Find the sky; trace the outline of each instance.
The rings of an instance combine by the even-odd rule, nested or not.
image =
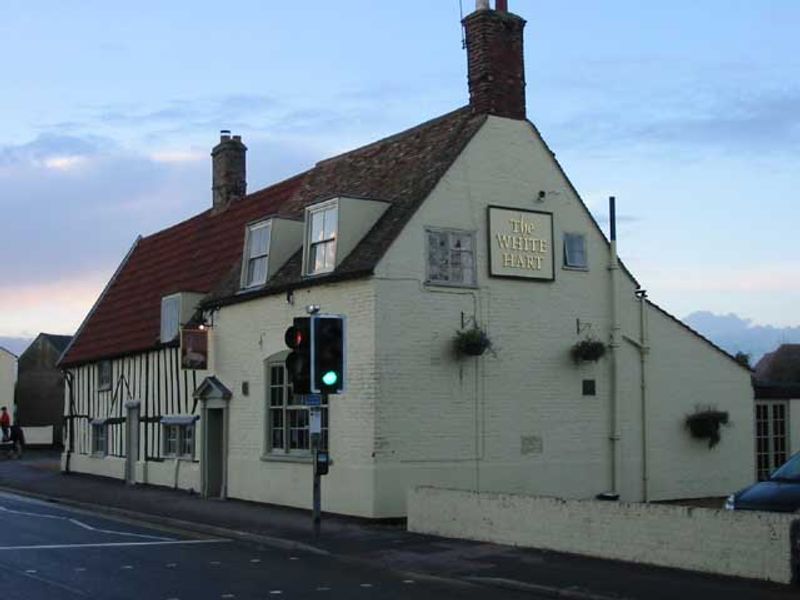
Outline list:
[[[313,165],[316,161],[392,134],[463,105],[468,101],[459,0],[266,2],[262,0],[109,2],[105,1],[5,0],[0,4],[0,54],[3,58],[3,89],[0,99],[0,336],[34,337],[38,331],[73,334],[137,235],[152,233],[210,207],[210,151],[223,128],[242,135],[248,147],[248,190],[253,191]],[[594,215],[607,228],[607,197],[617,196],[619,253],[653,300],[678,317],[697,311],[736,316],[756,326],[793,327],[800,325],[800,253],[796,230],[800,215],[800,45],[796,34],[800,5],[796,0],[673,0],[659,3],[619,0],[509,0],[510,9],[527,19],[525,46],[528,112]],[[474,10],[474,0],[462,0],[465,14]]]

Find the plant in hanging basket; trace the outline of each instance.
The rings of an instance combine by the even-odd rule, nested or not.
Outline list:
[[[588,338],[580,341],[573,345],[570,351],[571,356],[576,363],[587,361],[597,361],[603,357],[606,351],[606,346],[603,342]]]
[[[492,342],[484,331],[476,325],[471,328],[457,331],[454,343],[456,352],[460,355],[473,356],[479,356],[483,354],[487,351],[492,351]]]
[[[729,412],[718,410],[712,407],[700,408],[699,406],[694,413],[686,416],[685,420],[685,424],[693,438],[708,440],[708,446],[711,448],[718,444],[721,438],[720,433],[721,426],[729,426]]]

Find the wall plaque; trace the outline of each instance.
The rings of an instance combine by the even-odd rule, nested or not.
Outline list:
[[[529,210],[490,206],[488,212],[490,271],[491,276],[535,279],[552,281],[554,277],[553,219],[551,213]]]

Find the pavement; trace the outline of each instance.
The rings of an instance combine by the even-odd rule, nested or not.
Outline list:
[[[146,485],[128,486],[118,480],[79,474],[64,474],[59,471],[59,455],[51,451],[28,451],[22,460],[0,460],[0,489],[45,500],[165,527],[171,527],[283,549],[302,551],[332,560],[419,577],[528,592],[538,596],[578,600],[702,598],[712,600],[759,599],[763,600],[796,598],[796,588],[742,579],[708,575],[537,550],[427,536],[406,532],[403,522],[388,523],[324,514],[321,535],[315,539],[308,511],[236,500],[208,500],[181,490]]]

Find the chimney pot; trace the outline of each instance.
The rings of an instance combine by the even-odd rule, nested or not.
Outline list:
[[[496,0],[496,10],[499,12],[508,12],[508,0]]]
[[[486,10],[490,10],[489,0],[477,0],[476,3],[476,11]]]

